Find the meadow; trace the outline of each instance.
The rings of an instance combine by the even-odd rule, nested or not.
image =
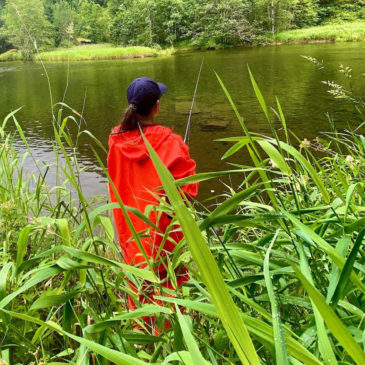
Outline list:
[[[251,157],[251,165],[233,164],[232,169],[199,174],[176,182],[146,141],[168,199],[162,199],[158,210],[168,212],[181,227],[185,237],[165,264],[171,281],[176,282],[174,269],[184,265],[191,272],[191,280],[180,290],[167,290],[154,271],[154,265],[162,263],[149,261],[146,269],[123,264],[112,226],[111,211],[118,206],[126,216],[129,211],[148,222],[148,212],[142,213],[120,203],[93,203],[85,198],[78,178],[83,173],[77,162],[77,136],[68,134],[68,123],[77,123],[79,132],[88,134],[94,146],[94,154],[107,175],[100,153],[104,147],[84,129],[77,113],[65,104],[57,104],[53,116],[55,166],[33,160],[37,170],[30,174],[25,171],[25,158],[34,158],[14,112],[7,116],[0,127],[0,215],[1,219],[0,234],[0,364],[26,364],[197,364],[365,364],[364,318],[365,300],[363,239],[365,234],[364,195],[365,139],[361,133],[362,125],[339,132],[329,118],[329,131],[312,141],[299,139],[289,130],[279,99],[273,108],[268,108],[252,73],[248,70],[258,102],[271,129],[271,135],[261,135],[248,130],[229,93],[229,87],[215,74],[242,128],[242,134],[223,140],[232,144],[222,158],[227,159],[245,149]],[[199,202],[184,203],[177,187],[193,181],[207,181],[234,174],[241,177],[241,184],[220,197],[220,203],[213,206]],[[136,295],[129,288],[129,279],[138,289],[149,283],[160,293],[159,302],[142,305],[132,313],[127,310],[127,294]],[[345,75],[349,85],[329,84],[329,91],[334,97],[352,103],[362,117],[364,101],[351,93],[352,69],[343,68],[339,71]],[[49,187],[43,182],[50,168],[58,170],[57,186]],[[26,156],[20,155],[14,144],[15,138],[21,138],[28,151]],[[156,316],[156,324],[144,323],[142,316]],[[163,329],[166,318],[172,324],[171,330]],[[17,128],[15,133],[6,132],[11,123]],[[278,120],[281,128],[273,127]],[[161,334],[156,337],[156,326]]]
[[[172,49],[164,49],[139,46],[121,47],[100,43],[102,44],[96,44],[76,46],[72,46],[69,48],[60,48],[53,50],[40,52],[40,56],[42,60],[47,62],[62,61],[83,61],[92,60],[115,59],[138,58],[162,56],[172,54]],[[22,59],[21,51],[11,50],[0,55],[0,61],[21,61]],[[34,58],[38,61],[38,56]]]
[[[362,41],[365,39],[365,22],[361,21],[352,21],[354,22],[333,23],[305,28],[285,31],[280,32],[273,37],[275,42],[280,43],[303,43],[324,41],[333,42],[339,42]]]

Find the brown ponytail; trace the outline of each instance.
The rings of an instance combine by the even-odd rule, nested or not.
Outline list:
[[[125,109],[123,118],[122,119],[119,126],[119,129],[117,133],[122,133],[126,131],[131,131],[150,124],[150,123],[144,121],[145,117],[150,113],[150,110],[147,111],[143,109],[138,107],[135,103],[131,103],[128,108]]]

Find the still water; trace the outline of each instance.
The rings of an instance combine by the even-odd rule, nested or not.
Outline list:
[[[201,77],[191,126],[190,145],[191,156],[196,160],[198,172],[230,169],[229,162],[248,163],[248,158],[243,152],[223,162],[220,157],[230,146],[216,139],[241,134],[240,127],[212,70],[217,72],[225,84],[250,130],[261,133],[269,133],[269,128],[252,89],[247,70],[249,65],[269,105],[274,105],[275,96],[279,97],[289,127],[301,138],[311,139],[330,129],[326,115],[327,111],[331,115],[338,128],[346,128],[349,121],[353,126],[360,121],[349,103],[334,98],[327,92],[328,87],[320,81],[333,80],[345,83],[345,78],[338,71],[340,64],[351,67],[353,71],[352,87],[357,94],[364,95],[365,89],[365,43],[333,44],[299,45],[221,50],[180,54],[170,57],[124,60],[96,61],[46,64],[54,103],[62,101],[84,115],[86,122],[82,128],[87,129],[107,146],[108,135],[112,127],[118,123],[124,109],[127,105],[125,91],[130,82],[138,76],[148,76],[166,84],[170,90],[162,97],[159,120],[162,124],[175,127],[175,132],[184,135],[197,75],[203,57],[205,62]],[[40,64],[0,63],[0,121],[11,111],[23,106],[22,110],[17,113],[17,118],[24,130],[36,158],[50,163],[54,162],[52,148],[51,101],[46,75]],[[90,148],[93,143],[89,137],[84,135],[79,138],[79,156],[82,166],[86,168],[81,180],[84,192],[89,197],[106,194],[106,180]],[[224,191],[219,182],[201,184],[201,198],[205,198],[217,191]],[[324,68],[320,70],[300,55],[314,57],[323,62]],[[218,124],[225,128],[212,130],[211,125]],[[54,178],[51,173],[47,183],[55,184]],[[23,148],[19,140],[18,147]]]

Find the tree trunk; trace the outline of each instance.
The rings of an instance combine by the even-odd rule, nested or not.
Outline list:
[[[271,19],[272,35],[275,35],[275,5],[274,0],[271,0],[271,10],[270,15]]]

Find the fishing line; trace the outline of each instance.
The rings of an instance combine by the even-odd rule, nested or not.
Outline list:
[[[195,88],[193,97],[191,107],[189,114],[187,125],[184,138],[184,142],[188,145],[189,145],[190,131],[191,119],[197,91],[201,73],[204,61],[204,58],[203,58],[201,63]]]

